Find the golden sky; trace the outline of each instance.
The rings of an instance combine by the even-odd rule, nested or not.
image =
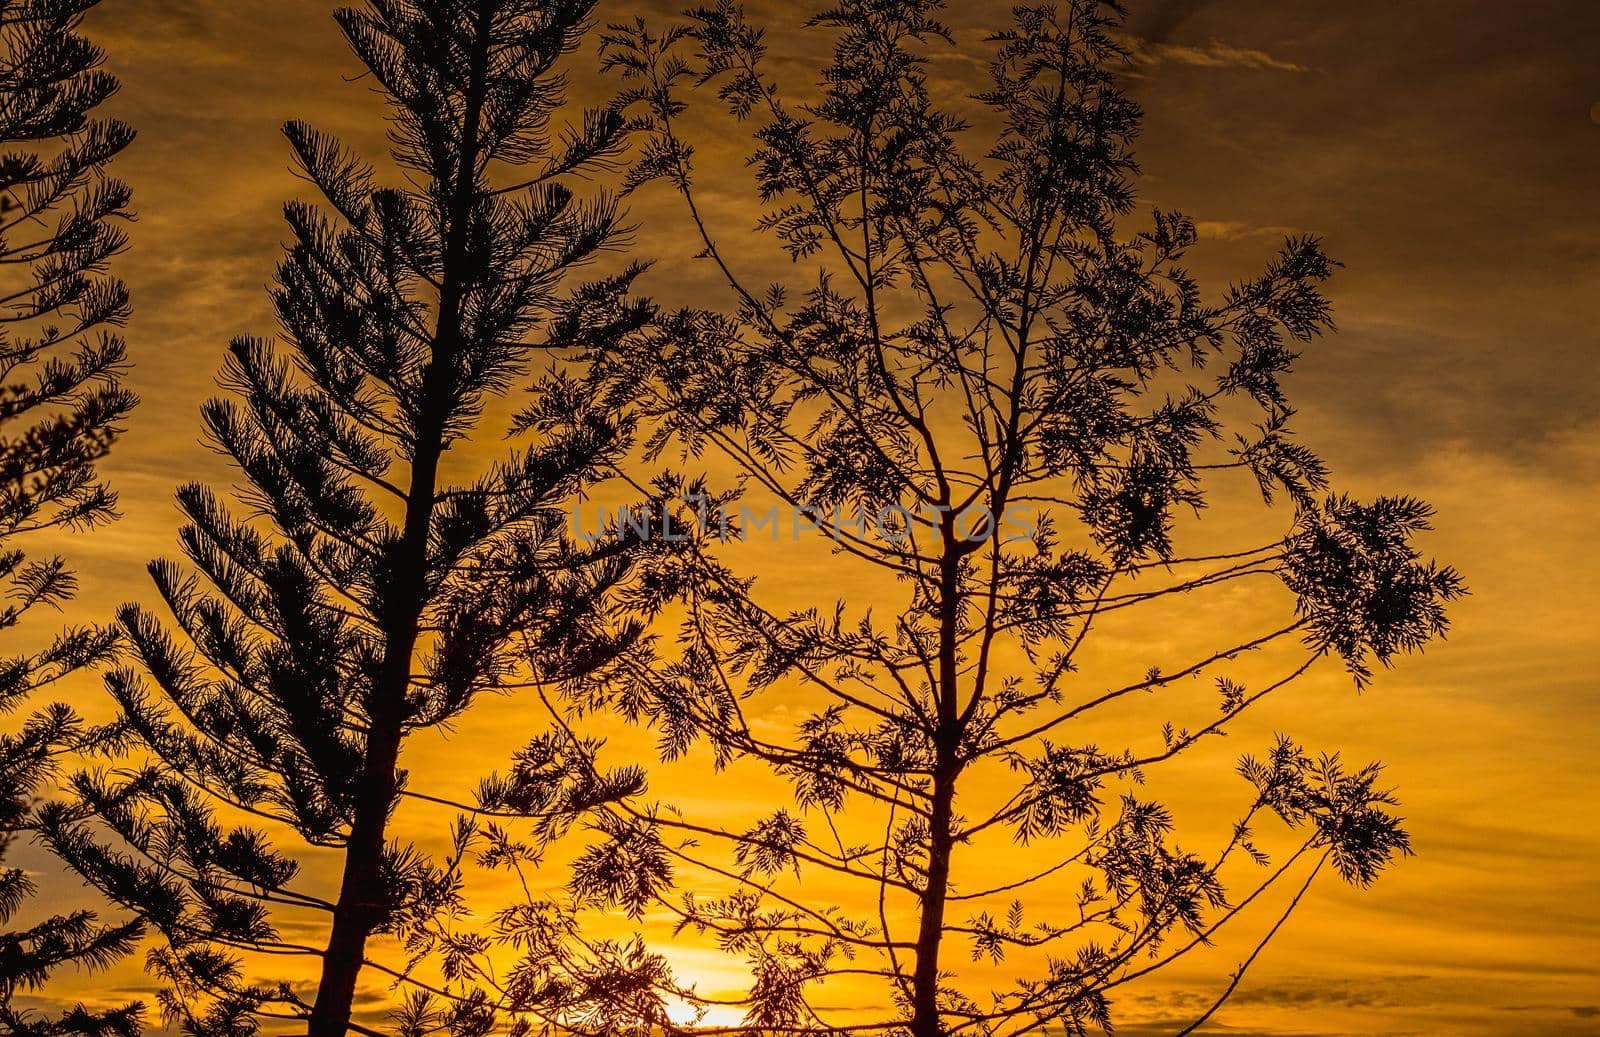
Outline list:
[[[1129,89],[1146,106],[1141,201],[1193,215],[1203,238],[1191,265],[1208,287],[1258,269],[1285,233],[1319,233],[1345,268],[1331,284],[1340,330],[1305,357],[1291,383],[1303,435],[1332,464],[1339,487],[1362,497],[1404,491],[1435,503],[1439,530],[1424,546],[1464,572],[1473,595],[1455,606],[1452,638],[1385,674],[1360,697],[1332,669],[1209,759],[1218,769],[1281,726],[1308,743],[1387,762],[1418,851],[1363,894],[1324,881],[1253,971],[1214,1032],[1270,1035],[1600,1033],[1600,802],[1595,775],[1600,733],[1600,573],[1592,543],[1600,500],[1600,367],[1592,357],[1600,315],[1600,11],[1586,0],[1305,3],[1298,0],[1136,1],[1129,29],[1146,42]],[[106,470],[122,494],[124,521],[99,535],[69,542],[84,588],[72,618],[104,617],[116,602],[147,595],[143,562],[175,550],[174,487],[195,477],[229,481],[220,461],[197,443],[197,413],[231,336],[273,331],[265,290],[285,237],[279,206],[308,189],[293,178],[278,125],[302,117],[376,155],[384,127],[321,1],[108,0],[90,25],[125,86],[113,109],[141,134],[115,171],[133,184],[140,219],[120,271],[134,290],[130,382],[144,401]],[[417,740],[406,763],[445,794],[464,794],[540,721],[527,702],[487,700],[449,737]],[[1238,959],[1229,947],[1126,1004],[1129,1034],[1156,1033],[1162,1020],[1189,1017]],[[63,977],[59,993],[110,1001],[150,989],[133,961],[105,977]],[[700,776],[679,786],[701,806],[739,811],[732,779]],[[640,252],[674,258],[682,231],[649,205]],[[974,0],[951,15],[967,39],[1004,20],[1007,4]],[[662,263],[647,289],[666,300],[703,284],[687,263]],[[749,225],[751,193],[730,178],[712,201]],[[780,33],[774,52],[780,71],[802,68],[793,50],[801,36]],[[83,681],[73,691],[84,712],[104,712],[97,683]],[[613,0],[603,20],[676,6]],[[704,967],[711,988],[723,964],[684,950],[680,968]],[[49,883],[55,907],[83,899],[71,882]],[[402,817],[402,832],[422,836],[426,820]],[[20,851],[20,864],[49,868],[37,852]]]

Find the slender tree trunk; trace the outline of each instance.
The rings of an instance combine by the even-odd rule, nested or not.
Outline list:
[[[912,981],[913,1009],[911,1029],[914,1037],[938,1037],[943,1032],[938,1003],[939,963],[953,844],[953,807],[959,771],[960,723],[958,708],[958,687],[959,553],[956,545],[954,520],[949,518],[943,531],[946,554],[942,564],[939,593],[938,712],[933,779],[930,807],[927,874],[921,899],[915,968]]]
[[[920,922],[916,948],[916,960],[912,983],[913,1013],[911,1028],[914,1037],[939,1037],[942,1027],[938,1006],[939,956],[944,926],[944,917],[953,843],[951,833],[955,779],[952,768],[947,770],[942,762],[935,771],[930,820],[929,857],[925,888],[921,900]]]
[[[388,818],[396,800],[398,756],[404,729],[406,702],[423,604],[426,594],[426,556],[441,448],[441,432],[431,429],[425,451],[420,448],[412,467],[406,522],[394,570],[397,576],[385,631],[385,660],[370,709],[366,757],[358,785],[355,812],[345,850],[345,866],[307,1037],[344,1037],[348,1028],[356,983],[363,965],[366,940],[382,921],[385,909],[380,896],[380,879]]]
[[[402,615],[386,630],[385,662],[369,720],[366,757],[358,785],[356,809],[345,851],[345,866],[307,1037],[342,1037],[348,1030],[355,988],[364,960],[366,940],[382,920],[385,908],[380,897],[380,879],[388,818],[396,797],[396,773],[403,730],[406,695],[417,634],[418,619],[414,614],[408,623]],[[412,494],[401,558],[416,564],[406,567],[406,584],[422,583],[425,561],[421,552],[413,553],[412,528],[421,528],[421,548],[425,552],[439,452],[437,448],[413,467]],[[427,486],[420,497],[416,495],[420,484]],[[420,596],[410,588],[414,600]]]
[[[492,4],[486,0],[479,7],[477,48],[467,90],[459,164],[456,168],[443,258],[441,291],[432,354],[421,388],[424,400],[408,490],[406,518],[400,548],[392,563],[393,584],[384,625],[386,655],[370,711],[366,758],[358,786],[355,812],[345,850],[345,866],[316,997],[308,1025],[308,1037],[344,1037],[348,1030],[357,980],[364,963],[366,941],[385,916],[379,888],[388,819],[396,801],[398,756],[403,735],[415,648],[427,599],[428,550],[447,415],[451,407],[452,373],[459,341],[464,290],[462,264],[468,226],[474,204],[480,144],[479,127],[488,69],[487,41]]]

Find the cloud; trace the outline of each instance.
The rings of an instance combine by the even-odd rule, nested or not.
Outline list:
[[[1585,1004],[1579,1005],[1566,1006],[1565,1011],[1580,1019],[1600,1018],[1600,1005]],[[1548,1012],[1556,1009],[1549,1005],[1518,1004],[1497,1006],[1497,1010],[1504,1012],[1518,1013],[1535,1012]]]
[[[1205,1033],[1225,1034],[1229,1037],[1423,1037],[1412,1031],[1367,1031],[1358,1035],[1345,1030],[1322,1030],[1280,1029],[1257,1025],[1235,1026],[1214,1019],[1206,1022]],[[1135,1024],[1119,1024],[1116,1031],[1119,1037],[1170,1037],[1194,1022],[1193,1016],[1173,1016]]]
[[[1130,46],[1130,62],[1137,67],[1149,68],[1169,63],[1208,69],[1232,69],[1306,72],[1311,70],[1306,66],[1276,57],[1260,49],[1239,47],[1214,39],[1204,46],[1166,43],[1134,38],[1123,41]]]
[[[1230,998],[1230,1004],[1241,1005],[1253,1004],[1279,1007],[1302,1008],[1317,1006],[1355,1008],[1392,1008],[1407,1002],[1392,991],[1379,988],[1368,982],[1306,979],[1275,982],[1268,986],[1242,989]],[[1398,977],[1391,985],[1398,986],[1419,977]]]
[[[1280,239],[1297,235],[1303,232],[1297,228],[1278,225],[1256,225],[1248,222],[1233,220],[1209,220],[1199,219],[1194,222],[1200,241],[1212,240],[1231,241],[1258,238]]]
[[[1402,1019],[1407,1011],[1431,1002],[1426,987],[1432,976],[1416,973],[1346,979],[1304,973],[1261,981],[1261,986],[1244,986],[1228,997],[1223,1015],[1207,1023],[1207,1032],[1227,1033],[1233,1037],[1356,1037],[1356,1033],[1333,1021],[1352,1018],[1344,1012],[1353,1012],[1355,1017]],[[1119,1023],[1120,1037],[1171,1037],[1214,1003],[1218,990],[1211,988],[1184,988],[1145,992],[1139,1006],[1149,1013],[1134,1012],[1136,1017]],[[1314,1018],[1324,1025],[1314,1030],[1302,1030],[1303,1023],[1289,1023],[1285,1029],[1262,1020],[1276,1018],[1274,1009],[1298,1020]],[[1361,1037],[1422,1037],[1409,1029],[1375,1029],[1359,1031]]]
[[[1181,27],[1203,9],[1211,5],[1212,0],[1166,0],[1166,2],[1146,5],[1135,18],[1136,31],[1151,43],[1164,43]]]
[[[1414,992],[1418,986],[1427,983],[1430,977],[1422,974],[1398,975],[1357,979],[1342,979],[1326,976],[1296,975],[1265,981],[1259,986],[1246,985],[1229,997],[1228,1004],[1299,1008],[1389,1008],[1419,1002]],[[1165,997],[1166,1013],[1181,1011],[1211,1004],[1215,991],[1178,990]]]
[[[227,8],[214,5],[210,9],[196,0],[145,0],[134,8],[121,5],[109,5],[92,13],[89,28],[93,39],[109,53],[113,66],[118,68],[135,61],[181,56],[186,64],[218,62],[223,53],[216,45],[223,36],[223,21],[219,16],[226,13]]]
[[[1165,0],[1165,2],[1142,5],[1128,22],[1119,42],[1130,50],[1130,60],[1135,66],[1148,68],[1164,64],[1175,64],[1203,68],[1224,68],[1303,72],[1308,70],[1305,66],[1276,57],[1262,50],[1230,45],[1213,37],[1206,46],[1173,42],[1173,37],[1197,15],[1214,5],[1214,0]]]

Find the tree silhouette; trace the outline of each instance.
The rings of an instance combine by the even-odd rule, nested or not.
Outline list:
[[[1405,496],[1362,503],[1330,492],[1323,463],[1294,437],[1283,380],[1300,352],[1332,326],[1322,287],[1335,268],[1314,238],[1291,238],[1264,269],[1210,300],[1181,265],[1197,231],[1182,214],[1158,211],[1132,231],[1138,107],[1116,86],[1118,8],[1091,0],[1016,9],[1013,25],[991,36],[988,87],[969,103],[939,97],[928,56],[954,44],[933,0],[842,0],[807,23],[835,41],[814,97],[792,106],[765,67],[763,35],[734,3],[719,3],[658,34],[643,21],[612,27],[602,45],[643,140],[628,186],[668,182],[734,305],[664,313],[622,349],[592,356],[596,389],[648,422],[650,448],[734,465],[756,510],[776,502],[831,538],[837,585],[858,586],[874,605],[770,607],[722,533],[759,535],[716,493],[691,551],[658,566],[640,590],[643,611],[682,609],[676,647],[628,653],[570,688],[580,709],[612,710],[655,728],[669,760],[704,745],[720,766],[762,761],[791,784],[795,801],[746,827],[692,817],[636,794],[600,807],[602,842],[579,858],[572,886],[582,903],[663,906],[751,963],[743,1029],[1018,1035],[1047,1027],[1108,1032],[1117,990],[1203,945],[1280,883],[1306,882],[1326,866],[1361,887],[1410,846],[1376,766],[1352,768],[1283,739],[1238,767],[1251,788],[1220,846],[1201,853],[1178,844],[1174,813],[1138,786],[1331,658],[1342,661],[1357,682],[1446,631],[1444,604],[1462,592],[1459,578],[1416,552],[1430,509]],[[815,275],[798,287],[752,285],[697,187],[691,99],[705,89],[751,132],[762,229]],[[1285,506],[1287,529],[1244,549],[1195,539],[1202,507],[1256,497]],[[1132,697],[1160,694],[1177,717],[1196,676],[1217,682],[1209,714],[1152,731],[1125,711]],[[1082,667],[1106,628],[1143,649],[1135,671],[1106,686]],[[1174,607],[1198,627],[1220,614],[1225,640],[1172,660]],[[1275,813],[1294,839],[1273,863],[1252,828]],[[524,801],[516,771],[489,786],[488,807]],[[806,883],[858,890],[851,903],[818,903]],[[761,711],[766,701],[805,705],[793,726]],[[909,589],[903,607],[883,609],[878,580]],[[1010,980],[957,964],[966,956],[1005,964]],[[732,879],[726,896],[671,892]],[[1275,578],[1288,595],[1238,596]],[[1287,615],[1258,627],[1254,618],[1280,600]],[[1230,884],[1247,856],[1265,869]],[[704,492],[685,475],[663,483]]]
[[[379,187],[374,170],[330,138],[297,121],[285,129],[298,165],[325,203],[286,206],[292,240],[271,291],[284,339],[233,342],[222,377],[229,394],[205,405],[205,430],[248,482],[232,506],[198,483],[179,491],[187,565],[159,560],[149,568],[176,629],[141,605],[124,606],[119,619],[139,661],[107,678],[121,721],[98,744],[122,762],[73,778],[79,804],[50,813],[53,848],[113,899],[135,909],[165,937],[149,965],[166,983],[164,1013],[193,1033],[238,1033],[276,1016],[304,1020],[312,1037],[375,1031],[350,1018],[359,973],[369,965],[417,994],[427,985],[411,971],[437,940],[437,920],[457,906],[465,831],[445,861],[388,840],[389,820],[408,790],[400,753],[409,735],[456,719],[483,691],[572,675],[626,645],[632,631],[604,629],[593,609],[624,565],[614,543],[583,552],[567,538],[563,500],[605,472],[628,446],[628,427],[589,402],[548,361],[577,346],[601,347],[645,313],[622,299],[634,269],[562,295],[565,275],[616,243],[620,225],[613,200],[580,201],[564,183],[604,166],[623,130],[618,116],[597,111],[563,132],[552,122],[564,103],[559,61],[581,36],[589,0],[378,0],[335,14],[344,36],[389,105],[393,162],[410,187]],[[481,992],[449,987],[400,1008],[407,1031],[481,1032],[491,1018]],[[497,461],[460,455],[496,397],[521,387],[530,395],[510,427],[527,445]],[[344,869],[336,895],[316,896],[297,875],[313,848],[335,849]],[[273,977],[278,954],[316,958],[314,996]],[[326,947],[307,946],[279,933],[282,916],[327,929]],[[385,965],[368,942],[377,933],[397,938],[402,959]]]
[[[117,331],[129,314],[128,292],[122,282],[106,274],[108,262],[127,245],[128,187],[105,177],[105,167],[134,138],[131,128],[93,113],[119,86],[101,67],[104,54],[77,31],[93,0],[8,0],[0,4],[0,264],[6,270],[0,326],[0,571],[10,603],[0,610],[0,628],[9,638],[36,609],[59,607],[77,587],[64,558],[29,559],[18,541],[50,530],[79,532],[113,519],[117,498],[95,472],[135,400],[115,378],[126,352]],[[57,1016],[12,1007],[15,992],[38,989],[63,966],[101,968],[129,951],[142,930],[137,923],[101,925],[90,911],[77,911],[0,934],[0,1029],[16,1034],[136,1033],[140,1005],[96,1013],[80,1005]],[[0,854],[33,826],[35,799],[46,791],[59,759],[85,735],[81,721],[66,705],[37,710],[16,730],[0,736]],[[58,634],[42,648],[20,652],[10,647],[0,665],[0,712],[16,712],[37,691],[113,656],[116,637],[110,629],[74,628]],[[20,869],[0,869],[0,923],[10,922],[34,891],[34,882]]]

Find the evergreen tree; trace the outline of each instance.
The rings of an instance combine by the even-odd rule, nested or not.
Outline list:
[[[113,519],[116,497],[95,472],[135,400],[116,380],[126,347],[116,331],[129,315],[129,296],[122,282],[107,274],[108,263],[126,244],[129,190],[105,175],[105,167],[134,137],[128,126],[93,114],[118,88],[116,79],[101,69],[103,54],[78,32],[83,16],[97,0],[0,0],[0,267],[3,277],[0,331],[0,572],[9,602],[0,612],[0,636],[17,639],[30,612],[59,606],[74,594],[76,582],[63,557],[30,558],[19,544],[46,531],[82,531]],[[37,990],[62,967],[102,967],[129,951],[141,932],[139,924],[101,925],[89,911],[74,911],[16,930],[0,930],[0,1030],[19,1034],[136,1032],[139,1005],[95,1013],[80,1005],[60,1015],[22,1011],[11,1004],[15,992]],[[69,708],[57,705],[35,711],[17,730],[0,735],[0,855],[33,826],[35,799],[47,793],[58,760],[84,736],[84,726]],[[112,657],[116,634],[109,629],[77,628],[64,631],[38,649],[20,650],[10,641],[0,662],[0,714],[20,710],[34,692]],[[36,889],[21,869],[0,869],[0,925],[11,921]]]
[[[645,310],[623,300],[632,268],[564,295],[565,275],[619,242],[615,200],[579,200],[566,182],[604,168],[623,131],[619,116],[591,111],[562,131],[563,78],[556,65],[582,35],[593,0],[376,0],[335,14],[344,36],[389,105],[393,163],[406,186],[379,186],[376,171],[329,137],[298,121],[285,128],[299,168],[324,203],[286,206],[292,241],[271,292],[284,337],[232,342],[223,378],[229,394],[205,405],[204,428],[248,483],[233,506],[203,484],[180,490],[186,564],[158,560],[149,569],[172,622],[137,604],[119,614],[138,663],[108,677],[122,720],[107,750],[131,749],[119,768],[77,775],[78,808],[52,814],[54,848],[113,899],[136,909],[165,938],[150,967],[168,982],[163,1010],[194,1033],[238,1033],[274,1016],[304,1020],[312,1037],[376,1031],[351,1017],[358,978],[368,966],[415,995],[396,1008],[405,1032],[481,1032],[493,1019],[489,994],[457,984],[428,993],[411,969],[440,937],[439,919],[459,904],[459,851],[443,862],[389,839],[390,816],[410,796],[402,752],[410,734],[452,722],[484,691],[569,676],[621,649],[633,632],[603,630],[594,607],[625,566],[614,542],[584,549],[567,536],[568,498],[608,472],[630,441],[627,426],[589,402],[557,367],[565,350],[602,345],[637,324]],[[497,462],[477,462],[466,450],[496,398],[518,388],[531,394],[509,428],[523,445]],[[331,897],[308,892],[301,865],[310,848],[337,849],[343,876]],[[284,954],[314,958],[315,992],[305,997],[271,968]],[[323,947],[281,936],[282,916],[327,929]],[[369,940],[393,935],[405,949],[388,964]]]
[[[1295,688],[1323,660],[1342,661],[1357,682],[1443,633],[1460,578],[1418,554],[1430,509],[1406,496],[1361,503],[1331,492],[1323,463],[1294,437],[1285,380],[1298,354],[1332,327],[1323,285],[1335,268],[1314,238],[1289,239],[1262,272],[1209,297],[1183,267],[1197,228],[1177,212],[1134,217],[1136,106],[1118,87],[1117,5],[1094,0],[1021,8],[990,41],[988,84],[971,102],[939,95],[928,55],[953,44],[934,0],[840,0],[807,23],[836,43],[814,98],[791,105],[764,59],[764,37],[734,2],[716,3],[660,34],[642,21],[612,28],[605,45],[644,139],[630,184],[664,180],[685,200],[685,223],[735,302],[725,312],[696,306],[663,315],[621,349],[593,356],[596,390],[644,415],[652,447],[734,466],[757,516],[771,503],[832,540],[838,586],[907,588],[904,608],[776,606],[728,548],[720,520],[643,583],[645,610],[683,609],[676,651],[632,652],[571,689],[581,704],[652,725],[668,759],[705,745],[717,765],[764,763],[793,786],[794,805],[749,804],[749,821],[691,817],[635,795],[599,808],[605,842],[580,857],[571,888],[590,904],[665,908],[750,962],[753,983],[741,1003],[750,1031],[1018,1035],[1045,1028],[1110,1033],[1113,1001],[1128,984],[1245,925],[1268,891],[1330,870],[1363,887],[1410,844],[1376,766],[1352,767],[1284,740],[1237,767],[1247,781],[1235,824],[1204,850],[1180,844],[1175,814],[1142,785]],[[806,273],[799,284],[752,285],[739,262],[751,249],[702,202],[693,144],[705,138],[695,90],[709,90],[750,133],[763,227]],[[1274,522],[1253,544],[1218,543],[1198,519],[1206,504],[1261,507]],[[1128,673],[1082,670],[1102,631],[1115,631]],[[1138,697],[1172,712],[1139,721],[1104,745],[1107,727]],[[1232,615],[1199,646],[1177,644],[1186,624]],[[819,880],[857,890],[849,903],[819,903],[806,889]],[[1254,827],[1276,814],[1284,856],[1272,862]],[[527,799],[514,775],[492,787],[503,810]],[[1193,678],[1215,679],[1216,696],[1194,714]]]

